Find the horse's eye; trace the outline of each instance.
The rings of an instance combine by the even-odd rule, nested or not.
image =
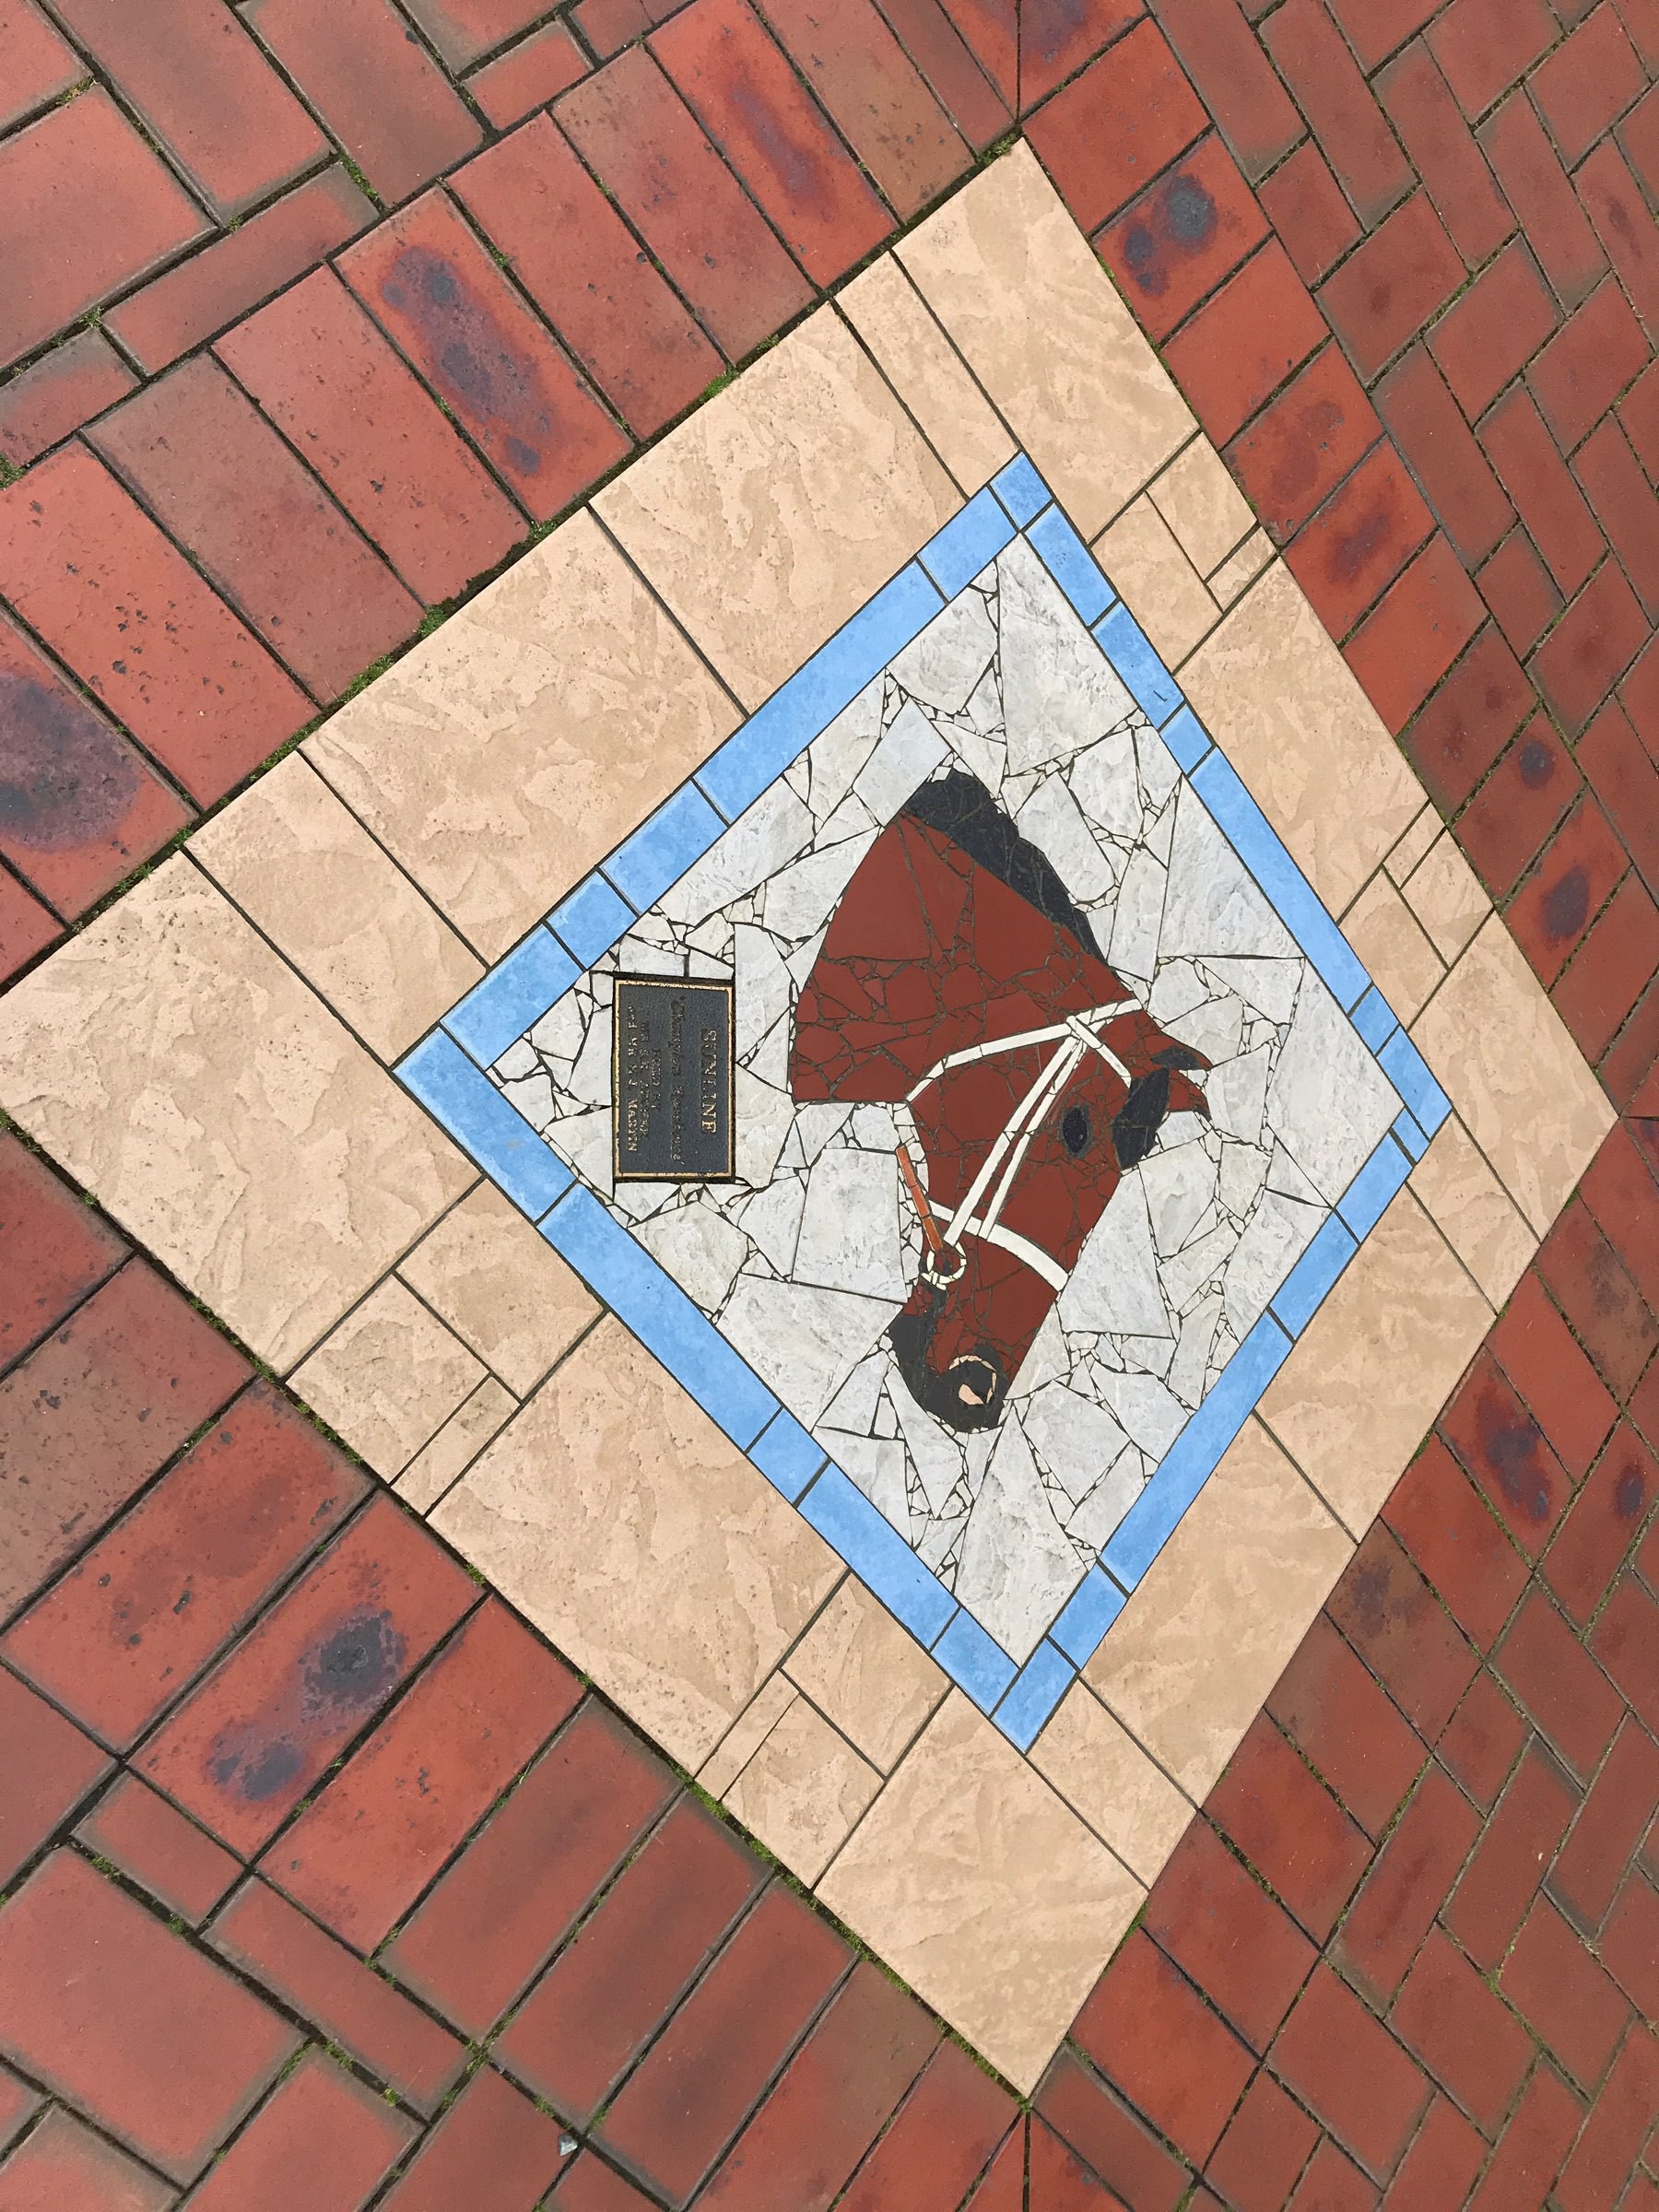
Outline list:
[[[1081,1155],[1088,1146],[1091,1135],[1089,1116],[1082,1106],[1074,1106],[1065,1112],[1061,1124],[1061,1137],[1067,1149],[1074,1157]]]

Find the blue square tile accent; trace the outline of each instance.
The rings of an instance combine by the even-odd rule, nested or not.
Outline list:
[[[1241,1428],[1291,1347],[1288,1337],[1269,1314],[1264,1314],[1250,1332],[1186,1425],[1106,1547],[1101,1558],[1110,1573],[1127,1589],[1134,1589]]]
[[[1359,1247],[1354,1238],[1335,1215],[1327,1218],[1271,1301],[1271,1310],[1293,1340],[1299,1336]]]
[[[735,1443],[747,1450],[779,1409],[778,1401],[671,1278],[590,1192],[579,1185],[539,1224],[543,1235]]]
[[[1113,596],[1090,552],[1057,506],[1052,506],[1033,523],[1026,534],[1053,577],[1085,624],[1094,624],[1112,604]]]
[[[629,929],[635,917],[627,904],[602,875],[595,871],[547,917],[547,924],[585,970]]]
[[[1363,1241],[1409,1175],[1411,1161],[1390,1135],[1384,1136],[1338,1202],[1337,1211],[1355,1237]]]
[[[540,925],[509,954],[444,1018],[443,1025],[482,1067],[489,1065],[562,996],[582,972],[562,946]]]
[[[1021,452],[992,479],[992,488],[1016,524],[1023,528],[1051,500],[1048,488],[1029,459]]]
[[[1092,632],[1143,712],[1155,726],[1161,727],[1183,702],[1180,688],[1126,607],[1119,604],[1095,628]]]
[[[604,863],[604,873],[638,912],[644,913],[716,841],[727,826],[694,784],[688,783],[673,795]]]
[[[396,1072],[403,1082],[500,1188],[532,1219],[539,1218],[571,1186],[571,1173],[482,1072],[443,1031],[434,1032],[398,1065]]]
[[[957,1608],[955,1599],[893,1527],[840,1468],[831,1464],[819,1477],[802,1500],[800,1512],[900,1622],[926,1646],[932,1646]]]
[[[1183,706],[1163,727],[1160,734],[1164,743],[1180,768],[1189,774],[1211,749],[1211,739],[1187,706]]]
[[[996,1705],[1016,1675],[1015,1663],[966,1609],[960,1609],[933,1649],[933,1657],[987,1714]]]
[[[1125,1603],[1125,1593],[1097,1566],[1089,1570],[1050,1630],[1051,1640],[1079,1667],[1090,1658]]]
[[[1402,1100],[1428,1136],[1433,1137],[1452,1111],[1450,1101],[1428,1068],[1417,1048],[1403,1030],[1398,1032],[1378,1055],[1379,1061]]]
[[[779,1411],[748,1451],[751,1460],[789,1501],[796,1500],[823,1465],[826,1454],[806,1429],[786,1410]]]
[[[1004,1734],[1022,1751],[1027,1751],[1076,1677],[1076,1667],[1046,1639],[1028,1660],[996,1710],[994,1719]]]
[[[1345,1010],[1354,1007],[1369,985],[1369,976],[1227,759],[1214,748],[1192,776],[1193,784],[1252,874]]]
[[[977,494],[922,550],[918,558],[947,602],[976,577],[1013,538],[1015,531],[1001,505],[987,488]]]
[[[938,590],[913,561],[888,584],[720,747],[697,773],[696,782],[728,819],[735,819],[864,688],[943,608]]]
[[[1375,1053],[1398,1025],[1386,1001],[1373,984],[1365,993],[1353,1011],[1351,1018],[1354,1028]]]
[[[1430,1141],[1410,1112],[1402,1112],[1394,1126],[1393,1134],[1405,1147],[1414,1161],[1421,1159],[1427,1150]]]

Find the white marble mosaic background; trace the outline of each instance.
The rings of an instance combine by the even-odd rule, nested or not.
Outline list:
[[[594,1188],[1006,1651],[1023,1662],[1400,1108],[1391,1086],[1028,545],[1018,539],[838,719],[601,963],[499,1060],[492,1073],[521,1112]],[[1211,1058],[1204,1086],[1213,1118],[1171,1116],[1151,1156],[1124,1178],[1024,1364],[997,1430],[959,1437],[921,1411],[900,1379],[883,1334],[916,1279],[921,1241],[898,1176],[894,1109],[794,1103],[786,1088],[793,1009],[839,897],[877,835],[923,781],[965,765],[1052,860],[1112,967],[1166,1030]],[[735,1185],[611,1184],[609,973],[618,971],[735,976]]]

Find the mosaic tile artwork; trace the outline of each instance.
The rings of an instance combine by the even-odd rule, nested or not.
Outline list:
[[[482,984],[403,1065],[406,1079],[959,1681],[1023,1748],[1088,1656],[1447,1109],[1413,1047],[1037,477],[1022,457]]]

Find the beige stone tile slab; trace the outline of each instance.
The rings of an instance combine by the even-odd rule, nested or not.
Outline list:
[[[567,522],[347,704],[301,749],[454,925],[488,961],[497,959],[689,773],[735,724],[738,714],[665,612],[586,512]]]
[[[735,1720],[841,1577],[841,1561],[651,1356],[613,1319],[604,1320],[496,1438],[431,1515],[432,1524],[672,1756],[695,1771]]]
[[[876,367],[831,306],[826,305],[596,496],[595,509],[734,691],[756,708],[853,614],[961,505],[961,497]]]
[[[1151,1887],[1194,1815],[1194,1806],[1081,1680],[1071,1687],[1031,1747],[1031,1761],[1140,1880]]]
[[[1195,421],[1031,152],[1022,141],[968,183],[895,250],[993,401],[1086,538],[1093,539],[1192,436]]]
[[[477,1172],[194,864],[182,853],[168,860],[0,1001],[0,1103],[194,1293],[273,1366],[284,1371],[365,1293]]]
[[[1238,550],[1207,578],[1207,587],[1222,609],[1230,607],[1273,559],[1273,543],[1265,531],[1256,529]]]
[[[601,1311],[597,1302],[561,1257],[493,1184],[481,1181],[402,1261],[398,1272],[520,1398],[525,1396]]]
[[[1410,1188],[1472,1274],[1495,1310],[1503,1306],[1538,1246],[1540,1239],[1526,1223],[1455,1115],[1445,1121],[1408,1179]]]
[[[1535,1230],[1546,1233],[1616,1118],[1612,1108],[1501,921],[1490,915],[1412,1029],[1411,1035],[1476,1142]]]
[[[1215,625],[1220,612],[1151,499],[1144,497],[1134,501],[1092,547],[1104,571],[1167,665],[1176,668]]]
[[[427,1513],[511,1416],[519,1403],[494,1376],[488,1376],[397,1477],[394,1488],[416,1511]]]
[[[947,1690],[949,1678],[856,1578],[849,1575],[785,1662],[785,1672],[854,1746],[884,1773],[889,1770]]]
[[[847,1743],[805,1697],[795,1697],[772,1727],[724,1795],[723,1804],[797,1877],[809,1885],[816,1881],[882,1785],[882,1775]]]
[[[711,1794],[721,1798],[800,1693],[781,1671],[768,1677],[699,1771],[698,1781]]]
[[[1443,964],[1387,875],[1379,870],[1342,918],[1342,929],[1400,1021],[1409,1024],[1445,973]]]
[[[1207,578],[1241,547],[1255,527],[1255,515],[1208,439],[1201,435],[1190,442],[1152,484],[1150,496],[1199,576]]]
[[[1449,832],[1443,831],[1432,840],[1424,857],[1404,881],[1404,897],[1447,964],[1453,963],[1493,909],[1489,898]]]
[[[1031,2088],[1140,1904],[1145,1890],[959,1690],[952,1690],[818,1886],[818,1896],[1023,2092]]]
[[[1356,1538],[1362,1537],[1491,1324],[1492,1310],[1439,1230],[1408,1189],[1397,1194],[1263,1395],[1257,1409],[1262,1419]]]
[[[837,302],[962,491],[971,496],[1015,454],[1016,443],[895,258],[885,253],[840,294]]]
[[[1086,1680],[1126,1729],[1197,1804],[1206,1795],[1352,1554],[1353,1541],[1253,1416],[1221,1459],[1083,1672]]]
[[[1426,804],[1385,860],[1386,872],[1396,885],[1402,887],[1433,844],[1441,830],[1440,817],[1432,805]]]
[[[293,1389],[373,1468],[389,1480],[398,1475],[485,1380],[485,1368],[448,1328],[394,1277],[380,1284],[291,1375]]]
[[[1276,561],[1237,604],[1182,671],[1187,697],[1331,912],[1343,912],[1422,806],[1422,788],[1285,565]]]
[[[191,853],[376,1053],[389,1061],[406,1049],[482,976],[484,967],[305,760],[296,753],[286,758],[225,810],[203,825],[191,841]]]

